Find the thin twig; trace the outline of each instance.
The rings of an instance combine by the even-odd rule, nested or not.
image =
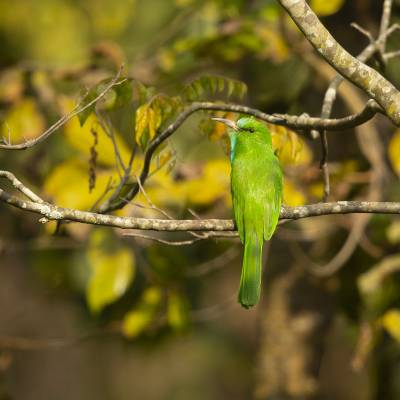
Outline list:
[[[400,50],[395,50],[397,51],[388,52],[383,55],[385,61],[388,61],[392,59],[392,58],[399,57],[400,55]]]
[[[381,37],[385,35],[388,30],[390,22],[391,16],[391,12],[393,0],[384,0],[383,9],[380,25],[379,37]],[[382,56],[385,52],[386,46],[386,40],[385,40],[380,43],[379,47],[379,51]]]
[[[26,140],[22,143],[17,144],[5,143],[0,143],[0,149],[11,150],[24,150],[32,147],[44,141],[61,127],[73,118],[94,105],[95,104],[106,95],[108,91],[112,89],[112,87],[116,86],[124,82],[126,80],[119,80],[123,67],[121,67],[114,78],[105,87],[98,96],[97,96],[91,101],[82,107],[81,102],[69,113],[65,115],[56,122],[51,126],[44,132],[34,139]]]
[[[125,232],[121,235],[129,237],[135,237],[143,239],[148,240],[154,241],[162,244],[174,246],[186,246],[191,245],[199,241],[204,240],[204,238],[202,237],[197,237],[190,240],[180,241],[174,241],[166,240],[152,236],[150,236],[135,232]]]

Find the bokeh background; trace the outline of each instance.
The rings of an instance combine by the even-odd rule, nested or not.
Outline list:
[[[252,310],[244,310],[235,302],[241,267],[241,245],[237,239],[214,238],[176,247],[176,242],[195,239],[187,234],[150,234],[172,245],[140,237],[124,237],[121,231],[75,224],[39,224],[37,216],[0,204],[0,399],[147,399],[395,399],[400,398],[400,220],[394,216],[337,216],[316,218],[282,225],[266,248],[263,301]],[[124,187],[128,190],[139,174],[147,144],[186,105],[195,100],[227,101],[245,104],[267,112],[319,115],[325,90],[335,73],[311,48],[274,0],[35,0],[0,0],[0,136],[15,143],[37,136],[84,97],[88,87],[96,94],[123,64],[122,75],[131,78],[119,91],[111,91],[93,113],[73,119],[46,141],[24,152],[0,151],[1,169],[11,170],[28,186],[56,205],[90,210],[107,200],[119,182],[121,170],[110,135],[126,164],[135,148],[132,172]],[[212,113],[201,112],[190,117],[157,153],[143,191],[117,214],[161,218],[231,218],[227,133],[209,120]],[[368,199],[395,201],[399,200],[400,134],[386,119],[380,116],[353,131],[330,133],[331,200]],[[298,205],[320,201],[323,194],[319,141],[311,141],[287,129],[271,127],[276,148],[285,170],[285,204]],[[349,26],[353,20],[376,36],[379,30],[382,0],[310,0],[310,4],[337,40],[354,55],[368,45],[368,38]],[[366,99],[358,89],[344,83],[333,111],[336,117],[360,111]],[[369,62],[399,87],[399,60],[393,57],[385,66],[375,57]],[[400,50],[400,33],[394,33],[387,42],[388,51]],[[400,19],[400,1],[393,1],[393,23]]]

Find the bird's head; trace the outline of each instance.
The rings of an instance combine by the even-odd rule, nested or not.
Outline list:
[[[250,133],[248,134],[257,133],[268,133],[268,129],[264,124],[253,117],[244,117],[235,122],[229,119],[219,118],[211,118],[215,121],[223,123],[234,131],[238,133]]]

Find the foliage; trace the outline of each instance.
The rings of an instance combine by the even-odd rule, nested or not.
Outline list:
[[[133,189],[142,186],[135,198],[126,200],[115,214],[151,218],[231,218],[229,142],[224,125],[214,123],[210,117],[217,116],[237,120],[238,114],[222,112],[195,113],[153,153],[147,181],[138,185],[146,153],[162,132],[190,105],[199,101],[230,102],[249,105],[268,113],[319,114],[326,78],[319,64],[303,56],[302,35],[285,17],[275,1],[208,1],[187,0],[144,2],[126,0],[115,3],[106,0],[15,2],[12,7],[0,0],[0,125],[2,141],[19,142],[36,137],[61,116],[92,102],[113,80],[122,63],[126,63],[115,85],[95,104],[71,119],[45,143],[21,153],[0,153],[3,168],[10,166],[44,198],[60,206],[95,211],[110,200],[117,203]],[[218,347],[227,348],[241,360],[250,356],[236,353],[238,348],[253,349],[247,319],[235,308],[231,318],[224,308],[236,282],[241,257],[227,258],[223,253],[238,246],[238,242],[230,239],[199,241],[195,234],[148,233],[157,239],[174,242],[195,240],[192,246],[169,246],[142,238],[121,238],[120,232],[69,223],[40,225],[30,218],[12,213],[19,223],[11,223],[3,210],[5,243],[36,240],[40,243],[66,242],[69,247],[27,258],[40,282],[56,288],[54,297],[62,296],[60,282],[67,282],[68,302],[82,304],[86,318],[101,328],[116,327],[123,336],[139,346],[145,337],[153,343],[165,334],[196,330],[196,316],[204,317],[206,336],[224,336]],[[374,349],[384,357],[388,345],[395,358],[400,355],[400,286],[398,278],[400,227],[397,217],[372,217],[341,272],[326,281],[309,278],[323,292],[335,299],[332,320],[344,315],[352,332],[361,332],[365,324],[372,328],[370,360],[378,364]],[[268,284],[273,295],[276,278],[292,269],[306,271],[318,260],[323,263],[336,255],[355,222],[351,217],[334,217],[284,225],[278,230],[268,254]],[[321,201],[324,188],[319,166],[320,144],[284,127],[269,125],[275,150],[285,171],[284,204],[292,206]],[[367,153],[362,154],[353,134],[329,133],[329,153],[332,200],[363,199],[369,196],[373,173]],[[381,125],[379,129],[389,169],[380,193],[382,199],[399,200],[400,131]],[[340,36],[348,29],[344,11],[358,12],[352,2],[311,0],[310,5]],[[206,325],[215,315],[230,319],[228,324]],[[392,59],[386,71],[396,77],[399,61]],[[350,113],[345,102],[339,104],[338,115]],[[302,321],[285,322],[284,334]],[[251,370],[247,365],[234,374],[239,377]],[[346,339],[355,350],[355,334]],[[358,47],[349,34],[348,48]],[[292,308],[308,308],[305,300]],[[194,279],[191,271],[206,271]],[[292,274],[288,272],[287,285],[291,285]]]

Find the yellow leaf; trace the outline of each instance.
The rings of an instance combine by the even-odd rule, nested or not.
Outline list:
[[[188,323],[188,305],[187,300],[182,294],[175,291],[173,291],[168,294],[168,307],[167,314],[168,322],[171,327],[176,330],[181,330],[187,327]]]
[[[331,15],[337,12],[341,8],[344,3],[344,0],[311,0],[311,4],[310,5],[314,12],[319,15],[322,16],[326,16]]]
[[[161,123],[161,120],[157,118],[156,113],[154,109],[150,107],[148,107],[148,128],[150,140],[153,139],[156,134],[156,129],[158,128],[157,123],[159,120]]]
[[[104,131],[101,125],[94,114],[91,114],[87,119],[83,126],[81,126],[78,117],[72,118],[64,127],[64,135],[71,146],[83,154],[88,160],[90,157],[90,150],[94,143],[94,132],[97,136],[98,145],[96,145],[97,157],[97,163],[107,166],[115,166],[116,162],[116,158],[113,145],[111,140]],[[119,133],[115,131],[114,135],[116,144],[122,159],[125,163],[125,166],[129,161],[130,155],[130,151]],[[61,108],[64,113],[70,112],[74,105],[72,101],[68,99],[63,99],[61,102]]]
[[[231,205],[230,192],[230,164],[228,159],[222,159],[220,160],[211,160],[205,164],[199,176],[188,180],[174,180],[171,174],[166,171],[162,170],[158,172],[147,182],[146,191],[154,203],[160,206],[177,205],[183,205],[187,203],[192,205],[205,206],[221,198],[227,205]]]
[[[230,205],[230,162],[226,159],[222,159],[220,160],[211,160],[204,165],[202,175],[198,178],[189,180],[182,184],[186,193],[186,197],[191,204],[203,206],[211,203],[219,199],[223,199]]]
[[[144,134],[148,124],[148,106],[149,105],[145,104],[141,106],[136,110],[135,135],[136,143],[140,144],[143,134]]]
[[[390,226],[388,227],[386,231],[386,235],[390,243],[395,244],[400,242],[400,220],[395,220],[397,221],[392,222]]]
[[[1,136],[8,140],[10,139],[12,143],[22,141],[25,139],[31,139],[37,136],[45,130],[45,122],[36,105],[35,101],[30,98],[24,98],[13,106],[7,113],[1,126]]]
[[[381,321],[382,325],[389,334],[396,340],[400,342],[400,310],[396,309],[392,309],[388,311],[382,316],[382,317]]]
[[[390,161],[395,172],[399,175],[400,175],[400,129],[397,129],[391,139],[388,146],[388,153]]]
[[[310,195],[318,199],[321,199],[324,193],[324,184],[321,182],[311,184],[308,188],[308,191]]]
[[[96,187],[89,193],[88,163],[74,159],[63,162],[53,169],[47,177],[44,184],[44,190],[47,195],[51,197],[56,204],[60,206],[78,209],[90,209],[104,193],[106,188],[109,183],[111,178],[117,180],[117,174],[102,170],[96,173]]]
[[[89,248],[87,255],[92,273],[88,283],[86,294],[88,305],[92,312],[96,313],[100,311],[107,305],[115,301],[124,294],[132,281],[134,276],[135,260],[132,252],[126,248],[118,248],[108,252],[104,248],[104,244],[100,243],[95,243],[99,240],[104,241],[104,230],[98,230],[94,232],[92,239],[93,246]]]
[[[298,189],[296,187],[290,180],[286,178],[284,181],[283,200],[284,204],[288,206],[297,206],[304,205],[306,200],[305,197],[302,192]]]
[[[255,26],[256,34],[262,39],[265,44],[264,50],[258,54],[263,57],[272,59],[276,62],[283,62],[288,58],[289,54],[289,50],[283,37],[274,27],[276,25],[266,24],[259,24]],[[278,14],[275,9],[273,12],[273,18],[276,19]]]
[[[312,152],[305,141],[294,132],[287,128],[270,124],[268,124],[272,137],[273,147],[277,153],[277,154],[282,165],[308,165],[312,160]]]
[[[22,71],[16,68],[3,70],[0,79],[0,101],[7,103],[13,103],[19,99],[20,99],[23,94],[24,86],[24,75]]]
[[[146,289],[143,294],[141,299],[137,307],[125,315],[122,324],[122,329],[123,333],[126,337],[133,338],[141,334],[152,322],[158,310],[162,300],[162,292],[160,288],[154,286]]]
[[[136,111],[135,136],[136,141],[138,144],[142,143],[144,135],[148,132],[148,137],[150,140],[154,138],[157,132],[157,130],[160,126],[162,122],[162,116],[160,108],[155,106],[155,108],[152,107],[152,102],[143,105],[139,107]]]

